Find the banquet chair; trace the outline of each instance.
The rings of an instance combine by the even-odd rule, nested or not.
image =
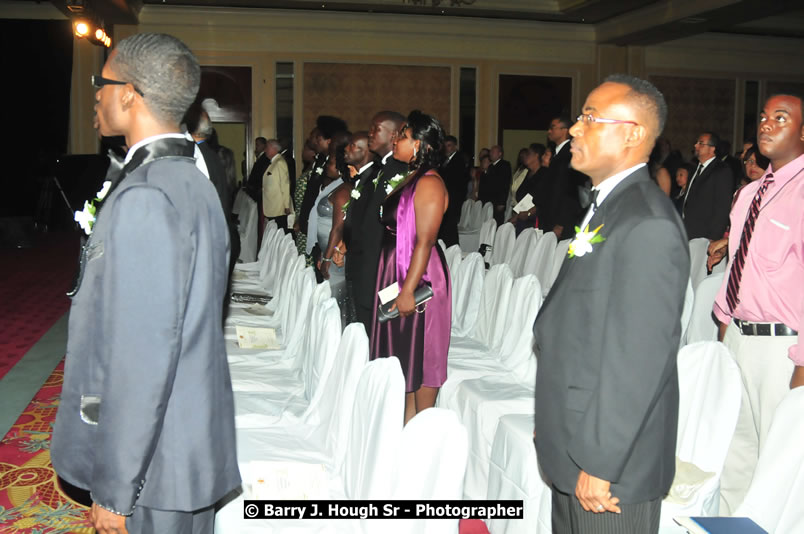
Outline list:
[[[660,525],[663,532],[677,532],[678,528],[672,518],[678,516],[706,516],[717,515],[719,506],[719,482],[728,449],[735,429],[741,401],[741,379],[740,372],[729,350],[720,342],[700,342],[683,347],[679,352],[677,361],[679,390],[678,428],[676,452],[678,460],[692,464],[711,476],[695,486],[677,476],[673,483],[675,489],[683,490],[685,499],[666,499],[662,502]]]
[[[487,202],[483,204],[482,203],[482,207],[476,223],[480,223],[494,217],[494,207],[491,202]]]
[[[478,317],[485,276],[485,270],[482,258],[478,252],[472,252],[461,261],[456,271],[451,272],[452,292],[452,320],[451,335],[456,338],[468,337],[475,327]]]
[[[259,272],[265,261],[267,251],[276,238],[278,233],[278,229],[275,221],[272,220],[267,223],[263,233],[263,239],[258,250],[256,261],[248,263],[239,263],[235,265],[235,272]]]
[[[458,267],[462,260],[462,255],[460,246],[456,244],[446,249],[444,253],[453,289],[454,291],[454,278],[457,272]]]
[[[450,358],[463,357],[474,358],[488,352],[493,352],[500,346],[505,328],[506,316],[513,280],[510,268],[503,263],[492,267],[485,276],[484,280],[476,323],[466,336],[452,336],[449,352]]]
[[[691,344],[700,341],[716,341],[718,334],[718,325],[713,316],[714,301],[721,286],[725,273],[719,273],[704,278],[698,285],[694,292],[692,308],[688,327],[686,331],[685,344]]]
[[[569,247],[571,240],[568,239],[558,242],[554,250],[553,257],[553,263],[550,271],[546,274],[546,278],[543,282],[543,295],[546,296],[549,292],[557,278],[564,261],[565,261],[568,256]]]
[[[681,327],[680,348],[686,344],[687,331],[689,327],[691,319],[694,300],[694,293],[691,280],[688,279],[682,311],[681,318]]]
[[[235,196],[232,207],[232,213],[236,215],[241,214],[246,203],[245,200],[246,198],[250,198],[244,189],[240,189]]]
[[[690,262],[690,274],[693,290],[697,292],[697,288],[701,281],[707,277],[707,269],[706,265],[707,259],[707,250],[710,242],[708,238],[703,237],[693,239],[689,241]]]
[[[493,440],[489,464],[487,499],[492,501],[503,500],[523,500],[523,519],[496,518],[489,520],[487,524],[489,531],[495,534],[551,534],[552,530],[551,520],[552,496],[550,485],[541,474],[533,441],[534,417],[530,414],[514,414],[501,417]]]
[[[480,229],[484,220],[483,215],[483,207],[481,201],[470,201],[471,203],[468,209],[467,217],[463,226],[459,226],[458,230],[459,238],[459,243],[463,252],[466,253],[477,251],[479,247],[479,235]]]
[[[454,363],[447,382],[451,383],[439,405],[455,411],[466,428],[470,442],[470,453],[465,485],[466,496],[474,499],[485,498],[488,481],[488,468],[492,444],[499,420],[502,416],[510,414],[532,414],[536,368],[536,357],[533,350],[535,340],[531,328],[541,304],[541,289],[538,281],[532,274],[514,281],[504,342],[496,358],[485,358],[468,366],[461,366],[462,360]]]
[[[468,199],[463,202],[461,209],[461,213],[459,218],[458,227],[459,229],[463,229],[468,227],[469,215],[471,208],[475,201]]]
[[[463,495],[463,483],[468,451],[468,442],[465,430],[454,413],[438,408],[430,408],[419,413],[409,421],[402,431],[395,456],[391,480],[391,500],[431,501],[436,500],[461,500]],[[377,533],[408,534],[458,534],[459,518],[449,519],[406,519],[377,521],[372,525]]]
[[[358,382],[342,475],[347,498],[355,500],[374,499],[388,499],[391,495],[390,479],[395,458],[396,447],[401,437],[404,413],[405,384],[398,358],[393,357],[373,359],[366,365]]]
[[[510,261],[516,238],[514,225],[510,222],[506,222],[498,228],[494,240],[494,247],[492,251],[490,265],[502,264],[506,264]]]
[[[804,508],[801,504],[801,496],[804,492],[804,422],[802,415],[804,411],[804,387],[798,387],[789,391],[776,408],[769,431],[762,446],[753,478],[743,503],[735,510],[734,517],[749,517],[768,532],[789,533],[799,533],[804,531]]]
[[[492,218],[484,221],[481,226],[479,234],[479,243],[478,252],[483,256],[485,265],[490,265],[497,232],[497,225],[495,220]]]
[[[535,228],[526,228],[517,236],[509,263],[514,277],[518,277],[523,276],[525,261],[530,250],[534,247],[540,236]]]
[[[557,244],[557,239],[555,233],[551,231],[543,234],[536,244],[530,251],[525,260],[523,274],[534,274],[543,286],[542,289],[544,293],[544,286],[551,275],[554,265],[555,251]]]
[[[241,248],[239,259],[246,263],[256,261],[259,217],[257,208],[257,204],[252,198],[245,198],[239,217],[240,222],[238,230],[240,236]]]

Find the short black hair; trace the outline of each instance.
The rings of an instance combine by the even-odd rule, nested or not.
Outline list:
[[[555,117],[550,121],[556,120],[565,128],[569,129],[575,122],[566,114],[562,114]]]
[[[159,121],[179,124],[196,97],[200,84],[200,67],[197,59],[186,45],[175,37],[166,34],[152,33],[139,33],[131,36],[119,42],[115,48],[115,53],[110,62],[110,66],[122,81],[129,82],[140,91],[147,107]]]
[[[657,120],[658,130],[655,134],[656,139],[660,136],[665,127],[667,116],[667,106],[666,101],[662,93],[653,84],[646,80],[625,74],[614,74],[607,77],[604,82],[618,83],[630,87],[629,98],[635,99],[639,104],[653,114]]]
[[[528,150],[533,153],[537,154],[540,158],[541,158],[544,154],[546,150],[546,146],[540,143],[533,143],[529,145]]]
[[[761,154],[757,146],[758,145],[754,145],[746,151],[742,161],[744,163],[752,155],[755,157],[756,165],[764,170],[768,168],[770,164],[770,160],[765,156]]]
[[[261,144],[265,145],[267,143],[267,139],[264,137],[260,136],[255,139],[255,144]]]
[[[444,143],[451,142],[457,145],[458,144],[458,140],[455,136],[451,135],[447,135],[444,139]]]
[[[709,145],[717,148],[721,142],[721,138],[717,133],[710,131],[705,131],[700,134],[709,136]]]
[[[332,139],[333,135],[338,132],[348,131],[347,123],[344,120],[337,117],[325,115],[317,116],[316,123],[316,128],[324,139]]]
[[[420,140],[420,148],[412,165],[413,167],[423,172],[429,169],[436,168],[440,166],[444,159],[442,148],[444,144],[445,134],[440,122],[435,117],[425,114],[418,110],[414,110],[408,116],[406,125],[411,131],[411,137],[416,140]]]

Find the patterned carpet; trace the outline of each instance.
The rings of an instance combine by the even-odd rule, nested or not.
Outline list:
[[[69,308],[70,301],[65,294],[77,269],[78,239],[76,234],[67,233],[38,234],[35,247],[26,249],[0,249],[0,379],[8,372]]]
[[[0,531],[4,534],[90,534],[94,532],[89,522],[89,509],[74,502],[61,491],[50,461],[50,441],[63,381],[63,362],[54,371],[6,436],[0,442]]]

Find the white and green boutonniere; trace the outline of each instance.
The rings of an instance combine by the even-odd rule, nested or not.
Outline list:
[[[410,171],[404,173],[398,174],[393,177],[389,179],[385,187],[386,195],[389,195],[393,190],[409,176]]]
[[[599,230],[605,225],[602,224],[592,231],[589,231],[588,224],[582,232],[579,227],[575,227],[576,233],[575,237],[569,246],[568,254],[569,258],[577,257],[581,257],[593,251],[593,244],[604,242],[606,238],[599,234]]]
[[[345,220],[349,208],[351,204],[352,200],[356,200],[361,197],[362,189],[362,184],[354,189],[350,192],[350,200],[343,204],[342,208],[343,216],[344,220]]]
[[[94,202],[99,202],[103,200],[108,193],[111,186],[111,181],[104,181],[102,188],[98,192],[92,201],[85,201],[83,210],[79,211],[75,211],[74,219],[81,227],[88,236],[92,233],[92,228],[96,220],[96,214],[97,208]]]

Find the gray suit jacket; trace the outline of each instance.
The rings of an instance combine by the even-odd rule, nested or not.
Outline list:
[[[229,246],[226,222],[214,186],[197,170],[191,158],[158,159],[137,168],[108,194],[89,239],[83,281],[71,305],[64,385],[53,437],[51,455],[56,472],[70,483],[90,491],[94,502],[119,514],[131,514],[135,505],[166,510],[192,511],[211,505],[241,482],[236,461],[233,397],[222,329],[222,303],[226,289]]]
[[[538,363],[535,406],[535,438],[539,464],[555,488],[573,495],[580,470],[612,482],[612,494],[626,504],[650,501],[666,493],[673,479],[678,410],[678,389],[676,361],[680,335],[680,319],[689,271],[688,245],[682,223],[669,199],[656,187],[644,166],[619,183],[605,200],[590,221],[590,230],[604,224],[599,233],[607,239],[594,245],[592,253],[565,259],[558,277],[538,315],[534,327]]]

